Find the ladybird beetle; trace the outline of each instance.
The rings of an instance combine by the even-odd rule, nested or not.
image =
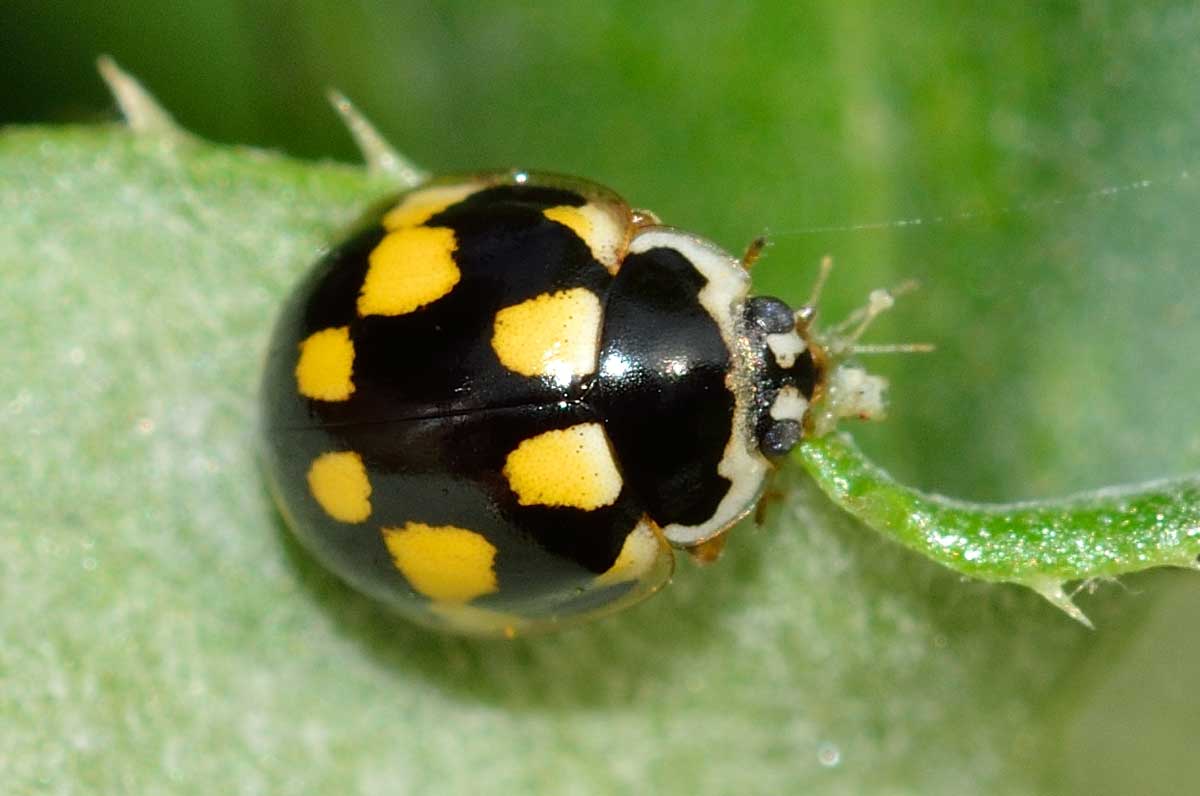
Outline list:
[[[881,381],[831,364],[828,346],[811,331],[812,305],[795,312],[780,299],[749,296],[748,259],[739,260],[701,237],[665,225],[597,184],[543,173],[508,171],[430,181],[382,204],[349,238],[323,256],[287,301],[274,329],[262,387],[266,471],[279,508],[302,543],[339,577],[419,622],[458,632],[509,636],[554,627],[628,607],[659,589],[673,574],[673,548],[712,552],[726,530],[756,506],[773,465],[821,421],[809,407],[837,390],[857,396],[838,405],[836,415],[874,413]]]
[[[324,254],[283,305],[267,354],[261,392],[264,467],[278,509],[302,544],[339,577],[418,622],[461,633],[508,636],[559,627],[631,606],[669,581],[677,547],[705,562],[720,552],[725,532],[757,504],[773,464],[807,435],[825,433],[842,417],[880,417],[885,381],[845,362],[846,353],[929,350],[924,345],[858,346],[854,343],[876,315],[891,306],[895,292],[873,291],[867,305],[823,334],[815,330],[816,301],[831,264],[826,257],[811,298],[795,312],[779,299],[749,296],[749,267],[763,249],[761,238],[739,260],[701,237],[668,226],[595,183],[543,173],[507,171],[435,180],[395,151],[343,95],[329,96],[365,156],[369,172],[388,175],[407,190],[379,205],[344,242]],[[132,130],[164,140],[189,139],[139,82],[105,57],[98,64]]]

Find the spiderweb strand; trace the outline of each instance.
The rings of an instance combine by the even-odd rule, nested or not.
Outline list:
[[[856,223],[841,225],[822,225],[770,231],[771,238],[832,233],[845,233],[955,224],[1014,215],[1035,213],[1050,208],[1074,206],[1100,199],[1109,199],[1128,193],[1183,184],[1193,179],[1193,171],[1185,169],[1165,177],[1152,179],[1141,179],[1127,183],[1107,186],[1092,191],[1024,202],[1007,207],[870,222]]]

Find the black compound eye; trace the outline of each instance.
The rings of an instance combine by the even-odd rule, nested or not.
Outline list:
[[[771,423],[763,434],[760,440],[760,449],[764,456],[773,458],[785,455],[799,442],[802,435],[802,425],[796,420],[782,420]]]
[[[795,329],[795,321],[792,309],[782,300],[771,297],[756,297],[749,300],[747,312],[750,319],[768,334],[777,334],[786,333]]]

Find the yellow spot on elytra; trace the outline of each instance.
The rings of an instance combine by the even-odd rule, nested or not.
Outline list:
[[[608,570],[596,579],[597,585],[607,585],[639,579],[653,568],[659,556],[663,554],[666,543],[660,538],[653,523],[648,520],[643,520],[629,533],[615,562]]]
[[[600,340],[602,311],[598,297],[587,288],[574,288],[540,296],[500,310],[495,316],[492,346],[501,363],[510,370],[526,376],[545,376],[563,384],[569,383],[572,377],[586,375],[595,371]]]
[[[370,254],[368,269],[357,303],[360,316],[375,315],[395,316],[411,312],[448,294],[460,280],[461,274],[453,259],[456,243],[453,230],[441,227],[405,227],[387,234]]]
[[[597,423],[584,423],[564,429],[546,432],[522,441],[508,456],[502,472],[521,505],[565,506],[589,510],[613,504],[621,491],[622,481],[603,427]]]
[[[583,240],[587,241],[594,235],[594,225],[592,219],[579,207],[567,205],[560,205],[543,210],[543,215],[547,218],[570,228]]]
[[[630,232],[629,226],[606,209],[594,204],[587,204],[580,207],[562,205],[549,208],[542,212],[545,217],[571,229],[587,244],[593,256],[612,273],[616,272],[623,257]]]
[[[311,465],[307,475],[310,490],[321,507],[334,519],[348,523],[359,523],[365,521],[371,514],[370,494],[371,486],[362,459],[357,452],[348,451],[344,452],[328,452],[317,457]]]
[[[300,354],[295,372],[299,392],[310,399],[327,401],[346,401],[355,390],[351,379],[354,359],[354,347],[349,335],[349,328],[344,326],[321,330],[311,335],[300,344]]]
[[[409,521],[401,528],[382,528],[383,539],[395,565],[417,591],[434,600],[449,603],[464,603],[476,597],[496,591],[498,587],[493,565],[497,549],[481,535],[473,531],[453,526],[433,526]]]
[[[437,186],[407,193],[398,204],[384,215],[382,221],[383,226],[390,231],[409,226],[417,226],[425,223],[433,216],[466,198],[480,189],[481,185],[473,183]]]

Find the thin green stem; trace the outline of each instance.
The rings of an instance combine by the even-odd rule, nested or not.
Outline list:
[[[799,451],[805,467],[829,498],[867,525],[934,560],[961,573],[985,580],[1013,582],[1035,589],[1076,618],[1087,623],[1062,587],[1065,582],[1116,576],[1159,566],[1196,567],[1200,549],[1200,475],[1102,489],[1053,500],[1003,504],[977,504],[929,494],[901,485],[867,459],[846,434],[831,434],[807,441]]]

